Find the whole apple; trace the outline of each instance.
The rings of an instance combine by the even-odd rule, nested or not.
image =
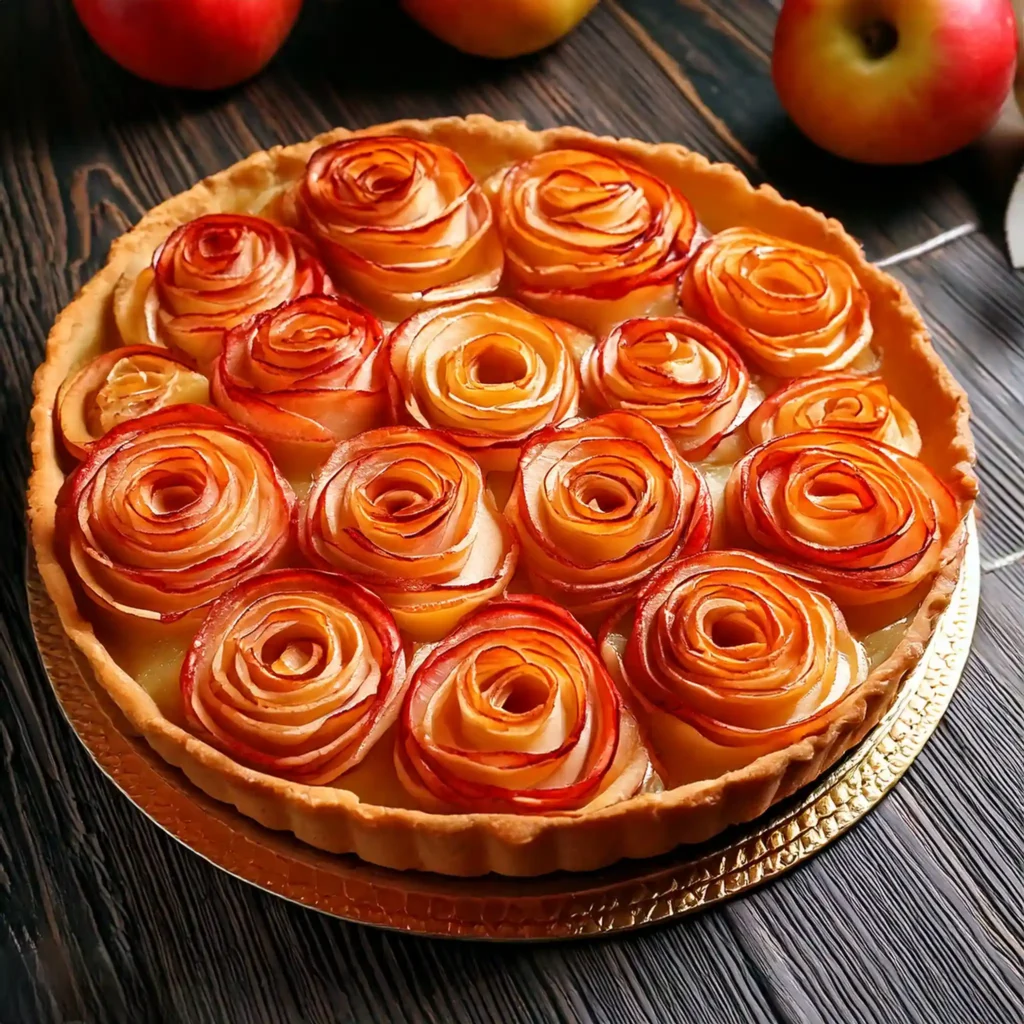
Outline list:
[[[302,0],[72,0],[85,29],[108,56],[138,76],[163,85],[199,89],[216,89],[235,84],[257,73],[277,52],[296,20]]]
[[[773,77],[782,104],[796,125],[818,145],[840,156],[866,163],[917,163],[943,156],[971,142],[992,125],[1012,85],[1018,52],[1012,0],[785,0],[777,25],[772,64]]]
[[[402,8],[427,31],[463,52],[490,58],[508,58],[531,53],[551,45],[575,27],[595,5],[598,0],[402,0]]]

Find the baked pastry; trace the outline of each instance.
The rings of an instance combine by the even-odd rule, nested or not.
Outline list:
[[[113,246],[108,264],[56,322],[36,383],[30,513],[37,563],[67,632],[135,731],[207,793],[327,851],[352,852],[376,864],[465,875],[589,869],[706,839],[812,781],[877,723],[921,652],[956,580],[976,485],[965,397],[932,350],[923,323],[899,284],[871,264],[838,225],[678,146],[596,138],[570,128],[540,132],[476,117],[400,123],[259,153],[160,206]]]
[[[104,435],[123,422],[178,404],[210,405],[210,385],[206,377],[166,350],[152,346],[124,346],[102,353],[66,379],[58,393],[55,405],[56,427],[64,450],[76,459],[83,459]]]
[[[471,299],[415,315],[398,326],[390,335],[389,350],[397,418],[444,430],[480,460],[484,468],[514,471],[524,440],[538,429],[570,419],[577,414],[579,401],[578,354],[593,342],[590,337],[568,323],[542,317],[506,298]]]
[[[438,641],[468,613],[487,600],[502,595],[513,578],[518,549],[508,523],[502,518],[476,461],[439,432],[396,425],[368,431],[339,446],[313,484],[299,516],[299,541],[307,561],[327,571],[344,573],[370,587],[384,600],[407,635],[415,641]]]
[[[586,623],[594,626],[618,604],[633,597],[647,577],[667,560],[703,550],[710,541],[713,515],[710,494],[703,477],[676,452],[668,436],[652,422],[632,413],[608,413],[574,425],[537,432],[524,449],[505,515],[519,538],[526,575],[534,591],[552,597]]]
[[[378,319],[352,302],[333,295],[304,295],[248,319],[226,333],[221,351],[213,364],[211,376],[212,397],[215,405],[262,440],[287,474],[298,481],[320,467],[337,443],[387,421],[390,404],[384,354],[384,331]]]
[[[737,353],[711,329],[685,316],[629,319],[613,328],[587,353],[582,366],[587,396],[594,409],[615,409],[637,413],[666,430],[681,454],[691,460],[700,460],[711,454],[725,435],[734,431],[763,400],[761,389],[751,383],[749,372]]]

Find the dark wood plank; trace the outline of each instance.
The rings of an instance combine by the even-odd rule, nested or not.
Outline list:
[[[0,4],[0,354],[4,448],[0,461],[0,579],[2,704],[0,708],[0,1021],[98,1021],[646,1021],[1019,1020],[1022,896],[1020,616],[1024,568],[1014,563],[989,574],[975,654],[951,712],[907,779],[869,820],[798,872],[750,898],[676,925],[601,943],[520,948],[433,943],[351,927],[279,901],[216,872],[141,818],[97,772],[63,720],[33,654],[20,585],[29,382],[51,319],[103,260],[111,240],[151,205],[256,148],[307,137],[333,124],[362,125],[396,117],[484,111],[541,126],[573,121],[590,130],[680,140],[717,158],[754,164],[747,171],[847,219],[878,257],[907,247],[990,208],[990,171],[971,155],[918,171],[855,174],[795,138],[765,83],[773,11],[762,0],[622,0],[618,10],[606,3],[561,48],[519,61],[497,65],[454,55],[399,17],[392,5],[309,1],[296,33],[271,71],[243,88],[206,97],[170,92],[136,82],[101,57],[60,0]],[[1014,456],[1014,385],[1023,370],[1019,286],[987,238],[969,239],[899,268],[975,402],[986,492],[983,527],[987,560],[1005,558],[1020,544],[1020,482]]]

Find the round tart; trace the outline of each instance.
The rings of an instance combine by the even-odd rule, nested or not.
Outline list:
[[[68,634],[135,731],[206,793],[326,851],[354,854],[379,865],[460,875],[586,870],[704,840],[809,784],[876,725],[921,654],[956,580],[976,486],[966,398],[934,352],[922,320],[897,282],[871,264],[839,225],[683,148],[470,118],[390,124],[258,153],[156,208],[112,247],[109,262],[56,321],[36,380],[29,507],[36,560]]]

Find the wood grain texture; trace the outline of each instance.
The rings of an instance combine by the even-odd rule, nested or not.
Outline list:
[[[626,0],[604,5],[559,48],[535,57],[499,65],[461,57],[433,42],[386,4],[309,0],[297,30],[270,71],[240,89],[205,97],[170,92],[136,82],[104,59],[81,31],[64,0],[4,0],[0,12],[0,413],[5,443],[0,458],[0,680],[0,1023],[105,1022],[572,1021],[832,1022],[961,1021],[1015,1024],[1022,1019],[1024,944],[1024,677],[1021,669],[1024,533],[1021,417],[1024,388],[1024,283],[1009,271],[994,238],[1002,192],[1019,146],[980,147],[923,169],[863,171],[829,158],[801,140],[785,121],[766,77],[774,11],[766,0]],[[328,126],[479,110],[543,126],[571,122],[593,131],[681,141],[716,158],[749,163],[747,173],[845,220],[876,258],[898,253],[966,222],[982,230],[897,267],[933,329],[936,344],[972,395],[982,478],[983,605],[973,656],[952,707],[927,749],[892,796],[850,834],[777,884],[701,916],[634,936],[568,946],[496,947],[423,941],[345,925],[267,896],[217,872],[144,820],[96,770],[64,722],[31,646],[22,588],[25,445],[30,380],[53,316],[103,262],[109,243],[148,207],[257,148],[303,139]]]

